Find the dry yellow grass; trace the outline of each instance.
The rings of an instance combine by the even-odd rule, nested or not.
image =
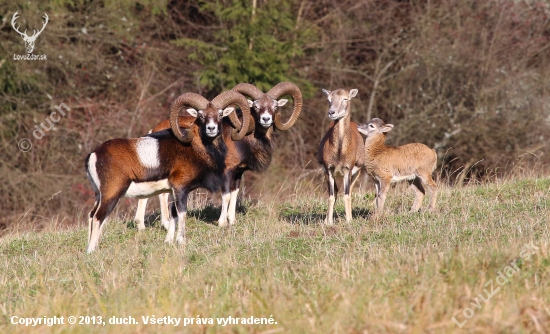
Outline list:
[[[87,233],[85,228],[4,237],[0,242],[0,333],[62,332],[67,333],[107,332],[128,333],[162,332],[241,333],[442,333],[547,333],[550,329],[550,235],[548,225],[550,214],[550,179],[526,179],[509,180],[457,189],[441,187],[437,213],[407,213],[414,195],[409,191],[390,190],[384,218],[369,221],[367,214],[372,210],[372,195],[356,195],[353,201],[354,221],[345,225],[342,202],[337,201],[338,225],[329,228],[320,224],[325,214],[327,198],[320,190],[315,194],[298,192],[293,196],[275,200],[264,197],[239,214],[237,226],[225,230],[214,226],[219,210],[209,207],[192,211],[187,228],[187,244],[182,248],[163,244],[164,232],[157,224],[143,232],[137,232],[132,223],[117,218],[106,225],[97,253],[85,255]],[[159,317],[192,318],[213,318],[213,325],[153,325],[143,324],[142,315]],[[65,325],[29,327],[11,324],[11,317],[65,317]],[[239,317],[272,317],[277,325],[216,325],[216,318]],[[72,316],[101,316],[106,325],[69,325],[66,318]],[[496,283],[496,278],[513,260],[518,269],[502,287]],[[491,279],[499,290],[486,302],[478,298]],[[108,325],[112,316],[136,318],[138,325]],[[522,252],[529,243],[536,247],[528,260]],[[453,317],[460,323],[467,320],[462,329],[453,321]]]

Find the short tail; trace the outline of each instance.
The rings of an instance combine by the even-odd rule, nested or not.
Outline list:
[[[86,158],[85,159],[85,167],[87,176],[97,197],[99,195],[100,191],[100,183],[96,167],[97,157],[96,152],[91,152],[93,153],[88,154]]]

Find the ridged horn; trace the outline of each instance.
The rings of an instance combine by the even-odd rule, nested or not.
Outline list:
[[[244,95],[250,97],[254,100],[259,100],[264,94],[260,89],[253,85],[248,83],[240,83],[233,87],[232,90]]]
[[[241,94],[235,91],[232,90],[221,93],[212,100],[213,106],[217,109],[223,109],[230,105],[237,105],[242,111],[243,115],[243,119],[242,124],[238,118],[235,114],[235,112],[229,113],[229,118],[232,124],[235,128],[231,135],[231,139],[235,141],[242,139],[246,134],[248,130],[251,121],[250,112],[250,108],[247,99]]]
[[[236,91],[246,96],[247,96],[251,97],[253,101],[258,100],[262,98],[264,94],[260,89],[253,85],[248,83],[240,83],[233,87],[232,90]],[[247,132],[246,135],[252,134],[255,130],[255,121],[251,121]]]
[[[237,133],[237,129],[241,128],[241,123],[239,119],[236,114],[236,113],[232,112],[234,113],[229,114],[228,118],[230,121],[232,126],[235,128],[232,133],[231,138],[231,139],[235,141],[238,140],[239,136]],[[243,137],[248,135],[254,132],[255,128],[255,122],[251,119],[249,122],[248,129]]]
[[[282,96],[287,94],[291,96],[293,100],[294,106],[293,112],[289,119],[286,123],[282,123],[280,119],[280,114],[281,113],[277,112],[274,119],[274,125],[277,129],[282,131],[287,130],[292,127],[300,115],[303,103],[303,99],[302,94],[299,88],[294,84],[290,82],[281,82],[272,88],[267,94],[276,100]]]
[[[187,144],[191,143],[193,136],[193,131],[187,131],[187,135],[184,136],[180,129],[178,120],[180,112],[184,107],[188,106],[194,108],[198,110],[204,110],[207,106],[209,102],[207,99],[200,95],[195,93],[184,93],[175,99],[172,104],[170,108],[170,125],[172,130],[174,134],[182,143]]]
[[[249,124],[248,130],[246,134],[246,135],[250,135],[250,134],[254,133],[255,129],[255,125],[256,123],[254,119],[254,117],[255,116],[251,115],[251,120]]]

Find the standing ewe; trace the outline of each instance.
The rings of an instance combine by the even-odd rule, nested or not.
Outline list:
[[[329,207],[326,222],[329,226],[333,224],[333,215],[335,199],[338,190],[334,178],[334,173],[339,173],[343,174],[344,184],[344,198],[346,217],[346,222],[350,222],[352,218],[351,198],[350,196],[353,185],[355,181],[360,174],[364,159],[362,138],[357,128],[357,124],[350,121],[350,100],[357,95],[358,89],[351,89],[349,92],[343,89],[332,91],[322,90],[327,96],[329,107],[328,115],[330,119],[334,121],[332,125],[321,141],[318,151],[318,161],[323,167],[327,181],[329,193]]]
[[[390,183],[408,180],[416,195],[410,212],[416,212],[420,209],[426,188],[430,194],[430,201],[428,209],[431,213],[436,208],[437,187],[432,177],[432,172],[436,169],[437,156],[434,150],[421,143],[413,143],[395,147],[385,145],[386,135],[395,125],[384,123],[380,118],[375,118],[366,124],[359,124],[358,131],[366,136],[365,143],[365,167],[368,174],[375,180],[376,192],[375,213],[378,214],[382,212],[387,192],[390,187]]]

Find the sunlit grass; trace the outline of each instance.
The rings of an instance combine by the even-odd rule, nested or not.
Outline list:
[[[546,333],[550,328],[550,264],[549,249],[550,179],[520,179],[454,189],[441,187],[437,213],[408,213],[414,194],[404,187],[393,188],[388,197],[385,216],[378,220],[368,218],[373,206],[373,194],[357,194],[353,198],[354,218],[351,224],[345,224],[343,203],[336,204],[337,224],[332,227],[322,225],[327,205],[325,195],[319,192],[274,199],[264,196],[256,204],[247,203],[238,216],[238,225],[222,230],[214,225],[219,209],[210,206],[192,211],[186,229],[186,245],[181,247],[164,244],[164,232],[158,223],[139,233],[131,222],[114,220],[106,225],[97,253],[85,255],[87,228],[8,236],[0,240],[0,329],[1,333],[20,332],[208,332],[374,333],[463,332]],[[461,330],[451,318],[464,322],[463,310],[485,289],[484,284],[520,255],[527,242],[537,245],[540,249],[529,261],[518,261],[520,269],[489,301],[483,302]],[[70,316],[135,317],[139,325],[65,325],[30,327],[9,324],[12,315],[21,317]],[[254,317],[273,317],[277,325],[184,325],[144,325],[141,316],[203,318]]]

